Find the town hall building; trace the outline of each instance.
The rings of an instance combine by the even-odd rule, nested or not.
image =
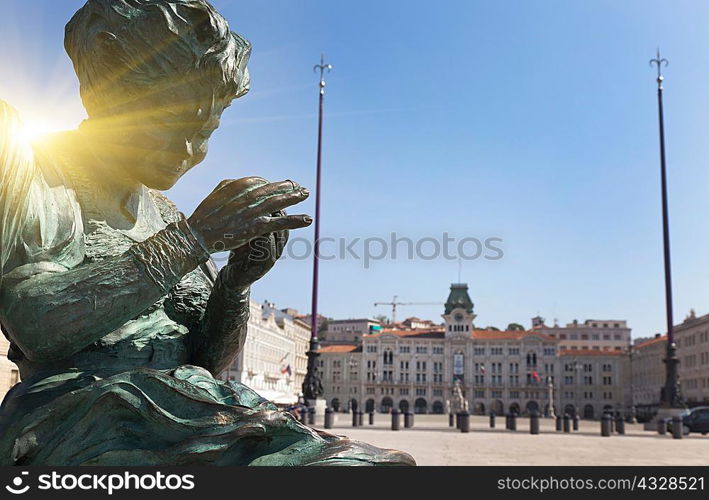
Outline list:
[[[493,411],[497,414],[512,412],[527,414],[532,411],[548,414],[552,411],[573,414],[577,412],[585,418],[599,418],[604,411],[624,409],[629,405],[623,387],[626,353],[620,350],[560,349],[560,339],[536,330],[501,331],[475,328],[474,305],[469,294],[467,284],[452,284],[443,311],[443,324],[421,328],[385,328],[375,333],[362,335],[359,343],[333,344],[322,347],[319,366],[328,405],[336,410],[347,411],[353,407],[366,411],[388,412],[391,408],[418,413],[444,413],[448,410],[455,382],[460,383],[471,412],[481,414]]]

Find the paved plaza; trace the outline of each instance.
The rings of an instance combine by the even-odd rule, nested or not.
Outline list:
[[[414,428],[405,429],[401,420],[401,431],[391,431],[391,415],[375,414],[375,425],[368,425],[368,415],[364,414],[364,426],[352,428],[350,415],[340,413],[331,432],[343,435],[381,447],[398,449],[412,454],[419,465],[515,465],[519,466],[614,465],[709,465],[709,436],[693,434],[677,441],[670,436],[661,436],[654,432],[644,430],[641,424],[626,425],[626,435],[600,436],[600,421],[580,421],[579,431],[568,434],[556,432],[553,419],[540,419],[540,435],[529,435],[529,418],[519,418],[516,432],[505,430],[505,419],[498,417],[496,429],[490,429],[488,417],[471,416],[471,433],[465,434],[448,426],[448,415],[416,415]]]

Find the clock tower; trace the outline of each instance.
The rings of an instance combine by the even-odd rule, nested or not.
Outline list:
[[[450,289],[450,293],[445,305],[445,311],[442,316],[444,320],[446,338],[469,338],[474,328],[473,320],[477,317],[473,312],[474,305],[468,293],[468,285],[464,283],[452,283]]]

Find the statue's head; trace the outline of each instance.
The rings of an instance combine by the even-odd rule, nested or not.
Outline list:
[[[66,27],[65,47],[72,61],[80,82],[82,100],[89,116],[90,129],[101,135],[114,154],[119,154],[130,175],[150,188],[169,189],[187,171],[205,158],[209,136],[218,126],[222,112],[233,100],[246,94],[249,88],[249,75],[246,67],[251,49],[249,42],[231,31],[225,19],[205,0],[90,0],[75,15]]]

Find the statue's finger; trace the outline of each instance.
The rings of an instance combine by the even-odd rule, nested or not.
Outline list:
[[[263,224],[263,229],[267,232],[275,232],[308,227],[312,222],[312,217],[302,214],[300,215],[294,215],[274,218],[270,217],[268,221]]]
[[[252,204],[248,210],[243,214],[247,216],[251,215],[255,216],[265,214],[271,214],[301,202],[308,198],[310,194],[308,190],[303,188],[294,191],[290,191],[280,194],[274,194],[261,199],[257,202]]]

